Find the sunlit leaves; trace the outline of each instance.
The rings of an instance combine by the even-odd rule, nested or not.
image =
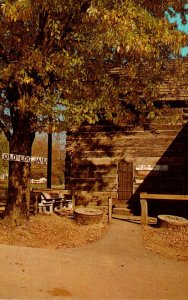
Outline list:
[[[18,1],[11,2],[13,1],[8,1],[5,3],[1,4],[1,8],[3,12],[7,19],[7,21],[13,21],[15,22],[19,20],[28,20],[32,11],[30,0],[18,0]]]
[[[152,100],[157,96],[158,84],[162,81],[163,75],[161,71],[162,66],[168,62],[170,53],[178,53],[180,44],[184,43],[185,37],[173,29],[164,18],[155,18],[149,4],[136,3],[130,0],[119,1],[111,0],[81,1],[67,0],[15,0],[4,2],[0,10],[0,84],[7,92],[7,99],[4,103],[13,113],[17,110],[23,113],[32,113],[35,121],[34,126],[37,131],[40,127],[48,129],[50,123],[54,122],[53,128],[60,128],[60,125],[69,126],[83,122],[93,123],[99,120],[102,116],[115,122],[130,122],[140,115],[144,118],[151,109],[153,113]],[[121,75],[117,72],[112,72],[115,68],[119,68]],[[157,10],[164,8],[157,4]],[[147,115],[152,118],[152,113]]]
[[[164,20],[155,19],[152,15],[140,6],[135,6],[135,2],[130,1],[122,1],[121,5],[111,5],[111,10],[108,7],[102,6],[98,8],[93,6],[88,10],[88,24],[93,18],[93,22],[97,25],[97,31],[94,27],[98,41],[98,45],[100,45],[100,41],[103,40],[102,47],[105,43],[109,47],[113,45],[116,49],[121,46],[122,51],[126,52],[137,53],[141,55],[152,56],[152,55],[159,56],[164,46],[169,46],[169,51],[176,52],[180,49],[176,46],[182,42],[182,35],[178,34],[171,29]],[[157,47],[160,42],[161,47]],[[176,43],[173,42],[176,37]]]

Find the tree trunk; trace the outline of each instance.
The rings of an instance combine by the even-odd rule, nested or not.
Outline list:
[[[8,193],[8,198],[5,210],[5,219],[10,219],[10,222],[16,225],[22,224],[27,220],[29,216],[30,196],[30,172],[31,166],[29,162],[25,162],[9,161],[9,170]],[[35,134],[31,129],[29,120],[27,115],[21,118],[19,117],[15,125],[15,131],[13,127],[13,134],[9,142],[10,152],[12,154],[31,156],[32,145],[34,140]]]

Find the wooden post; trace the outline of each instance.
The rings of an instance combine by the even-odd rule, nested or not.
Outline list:
[[[72,192],[72,205],[73,213],[75,210],[75,194],[73,190]]]
[[[51,188],[51,182],[52,166],[52,133],[48,133],[48,155],[47,170],[47,188]]]
[[[147,200],[145,199],[140,199],[141,207],[141,223],[144,224],[148,224],[148,207]]]
[[[35,216],[38,212],[38,201],[39,193],[35,192],[34,195],[34,205],[33,203],[34,209],[34,214]]]
[[[112,220],[112,199],[110,196],[108,199],[108,222],[110,223]]]

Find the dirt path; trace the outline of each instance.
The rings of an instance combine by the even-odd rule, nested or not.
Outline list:
[[[41,249],[25,247],[0,245],[0,299],[7,299],[94,299],[188,299],[188,261],[178,261],[166,258],[152,252],[144,248],[141,236],[141,226],[118,220],[114,220],[108,231],[99,241],[78,248],[64,249]]]

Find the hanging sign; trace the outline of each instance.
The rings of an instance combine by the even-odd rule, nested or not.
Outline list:
[[[35,163],[42,164],[47,164],[48,159],[43,157],[34,157],[22,155],[12,154],[7,153],[3,153],[2,155],[2,159],[10,161],[16,161],[20,162],[33,163],[31,162]]]

